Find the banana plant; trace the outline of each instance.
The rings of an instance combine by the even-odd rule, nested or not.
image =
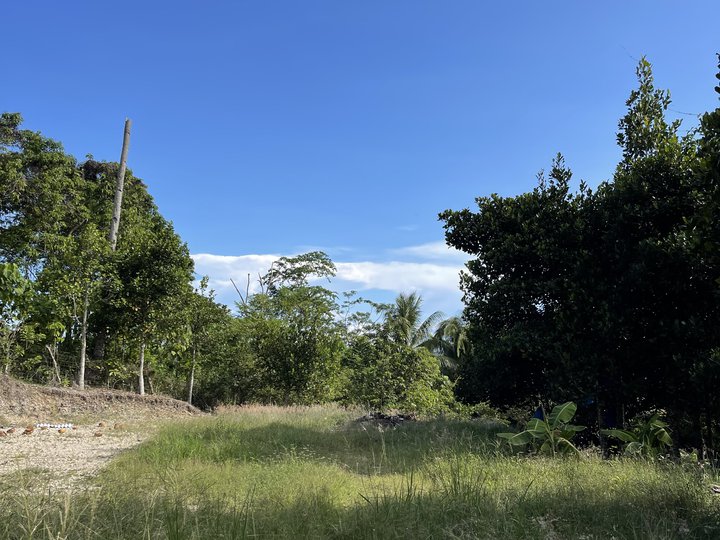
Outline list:
[[[660,419],[660,413],[654,413],[651,417],[644,421],[636,422],[632,430],[609,429],[601,430],[602,434],[618,439],[625,443],[624,450],[625,454],[632,455],[640,455],[648,457],[654,457],[673,444],[668,429],[668,424]]]
[[[576,412],[577,406],[572,402],[567,402],[554,407],[544,420],[533,417],[528,423],[524,431],[517,433],[499,433],[498,437],[505,439],[511,446],[522,446],[530,444],[540,453],[553,456],[570,453],[579,454],[578,450],[570,440],[577,432],[584,430],[586,426],[581,426],[569,424]]]

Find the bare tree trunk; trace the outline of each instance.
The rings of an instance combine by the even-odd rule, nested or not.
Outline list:
[[[116,249],[117,239],[121,214],[127,158],[129,144],[131,124],[131,120],[126,117],[124,129],[123,143],[121,151],[119,169],[117,178],[113,210],[108,237],[113,253]],[[108,337],[108,329],[102,328],[96,336],[93,351],[93,358],[97,360],[103,358],[105,353],[105,348]]]
[[[83,313],[81,329],[80,363],[77,380],[79,389],[83,390],[85,386],[85,371],[86,361],[88,316],[89,302],[89,290],[86,289],[84,297]]]
[[[13,332],[10,332],[7,339],[6,344],[5,352],[5,356],[4,375],[8,375],[9,371],[9,367],[11,362],[11,350],[13,339],[14,339]]]
[[[54,370],[53,381],[59,384],[62,380],[60,375],[59,366],[57,362],[57,343],[55,343],[51,346],[46,344],[46,348],[51,358],[53,365]]]
[[[114,206],[109,235],[109,239],[112,251],[115,251],[120,221],[124,184],[124,180],[126,169],[127,154],[129,145],[131,122],[130,118],[125,120],[124,135],[119,168],[117,179],[115,196],[114,201]]]
[[[191,369],[188,382],[188,394],[187,403],[192,405],[192,400],[194,383],[194,379],[196,363],[196,354],[195,347],[193,347],[192,352],[192,360]]]
[[[139,395],[145,395],[144,376],[144,371],[145,349],[145,337],[143,334],[142,338],[140,350],[140,356],[139,379]]]

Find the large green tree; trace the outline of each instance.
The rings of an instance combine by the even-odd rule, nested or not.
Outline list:
[[[173,329],[161,324],[169,320],[164,314],[166,310],[174,309],[183,296],[188,293],[192,277],[193,263],[186,246],[174,231],[171,224],[155,213],[150,216],[149,223],[122,238],[115,253],[114,268],[119,286],[112,300],[118,323],[135,337],[138,353],[138,391],[142,396],[145,392],[145,352],[149,339],[154,338],[158,341],[159,336],[153,334],[171,334]]]
[[[257,396],[260,400],[284,403],[310,403],[329,400],[336,396],[341,357],[344,346],[342,329],[338,321],[338,307],[335,293],[322,286],[310,284],[311,279],[328,279],[335,275],[335,265],[323,252],[313,252],[293,257],[281,257],[261,279],[262,291],[239,303],[241,321],[254,357],[259,386]]]
[[[711,201],[716,191],[712,114],[704,117],[699,137],[679,135],[679,122],[668,122],[664,116],[670,102],[669,93],[655,88],[650,65],[644,58],[637,67],[639,86],[627,100],[628,111],[619,124],[618,140],[624,155],[611,181],[602,183],[594,193],[582,184],[578,193],[570,190],[571,173],[558,158],[533,192],[513,197],[478,197],[478,211],[447,211],[442,214],[448,243],[473,255],[462,278],[473,358],[462,367],[460,393],[468,400],[487,399],[506,405],[539,399],[574,400],[593,405],[600,423],[615,424],[639,410],[657,407],[668,409],[678,424],[693,424],[689,431],[699,433],[700,416],[717,416],[717,409],[694,391],[700,364],[711,365],[720,337],[718,286],[711,261],[718,248],[711,235],[720,217]]]
[[[18,114],[5,113],[0,116],[0,264],[10,264],[30,283],[33,294],[23,305],[23,312],[8,310],[1,323],[13,345],[6,350],[13,361],[4,363],[4,369],[42,381],[52,378],[58,383],[75,379],[80,387],[84,387],[88,345],[94,342],[98,352],[89,366],[95,380],[127,362],[125,351],[131,341],[142,350],[146,340],[164,349],[170,349],[172,340],[179,340],[181,333],[171,327],[175,318],[163,316],[176,299],[189,289],[192,263],[185,247],[156,207],[144,184],[129,172],[125,185],[124,211],[117,253],[111,254],[105,232],[112,210],[117,164],[98,162],[90,158],[81,164],[65,153],[60,143],[21,127],[22,117]],[[102,350],[109,341],[117,354],[112,358],[103,358]],[[22,335],[24,339],[20,348],[18,338]]]
[[[59,381],[61,371],[72,371],[72,364],[80,364],[77,377],[80,387],[84,385],[84,353],[88,327],[87,316],[99,282],[103,260],[103,239],[98,237],[93,206],[97,205],[93,191],[73,157],[65,154],[60,144],[32,131],[21,129],[21,115],[5,113],[0,118],[0,222],[0,258],[17,263],[25,276],[34,281],[35,297],[33,320],[45,329],[36,336],[44,335],[47,341],[40,350],[50,358],[53,365],[53,378]],[[78,358],[73,351],[78,327],[81,343]],[[60,358],[71,359],[67,365]],[[30,358],[37,356],[28,350]]]

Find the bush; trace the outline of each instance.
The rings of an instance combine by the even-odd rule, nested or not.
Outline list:
[[[373,409],[398,409],[429,414],[435,414],[448,411],[456,404],[453,393],[453,386],[449,379],[441,374],[438,360],[427,349],[415,348],[382,339],[374,339],[367,336],[358,336],[346,351],[344,360],[346,385],[343,402],[357,404]]]

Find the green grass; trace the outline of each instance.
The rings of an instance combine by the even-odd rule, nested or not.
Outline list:
[[[228,411],[219,416],[175,423],[163,429],[154,439],[120,457],[86,489],[55,494],[38,491],[36,476],[21,477],[0,488],[0,537],[5,538],[439,538],[617,539],[720,538],[720,499],[708,489],[716,477],[694,466],[624,460],[604,461],[590,454],[580,459],[542,459],[508,455],[496,442],[492,425],[443,419],[407,423],[392,430],[352,421],[360,414],[332,407],[292,408],[257,407]]]

